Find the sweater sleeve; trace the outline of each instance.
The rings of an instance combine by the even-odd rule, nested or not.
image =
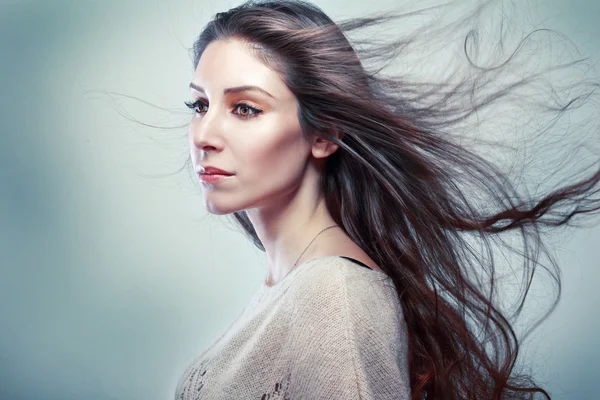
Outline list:
[[[372,277],[364,274],[348,275],[340,265],[314,269],[317,273],[295,294],[291,325],[294,331],[295,352],[291,370],[290,393],[293,399],[386,400],[410,400],[410,386],[408,370],[406,329],[400,305],[391,282],[387,283],[380,276]]]

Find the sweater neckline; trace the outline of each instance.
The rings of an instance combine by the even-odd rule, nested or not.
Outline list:
[[[265,290],[270,292],[274,291],[283,285],[286,281],[292,280],[291,278],[296,275],[298,271],[304,268],[309,264],[315,261],[328,257],[339,257],[337,256],[320,256],[313,258],[306,261],[297,266],[279,281],[275,284],[271,285],[267,285],[266,279],[262,281],[261,287]]]
[[[277,289],[284,286],[287,282],[292,281],[295,276],[301,270],[305,270],[309,264],[315,263],[317,261],[329,258],[348,259],[344,256],[332,255],[327,255],[325,256],[318,256],[310,259],[304,262],[295,268],[282,279],[274,285],[267,285],[266,280],[267,279],[263,280],[260,286],[262,292],[267,293],[271,293],[277,291]],[[367,266],[361,263],[364,266],[368,268],[372,271],[376,273],[386,275],[382,271],[374,270]]]
[[[299,271],[306,271],[312,266],[308,264],[316,264],[317,261],[323,260],[329,258],[344,259],[344,256],[332,255],[325,256],[318,256],[304,262],[295,268],[276,284],[270,286],[266,284],[266,279],[261,282],[257,293],[255,299],[259,304],[266,300],[266,299],[276,297],[278,292],[279,292],[289,285],[295,278]],[[386,276],[384,272],[376,270],[370,269],[373,273]]]
[[[332,257],[339,257],[337,256],[320,256],[308,260],[299,265],[295,268],[289,273],[285,277],[275,284],[270,286],[266,284],[266,279],[260,284],[258,292],[256,293],[255,300],[258,303],[262,303],[268,299],[276,297],[277,295],[284,287],[289,286],[289,283],[293,281],[295,277],[298,273],[298,271],[305,271],[309,265],[307,264],[313,264],[317,261],[325,258]]]

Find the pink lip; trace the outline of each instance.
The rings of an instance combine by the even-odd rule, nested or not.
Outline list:
[[[232,176],[234,175],[209,174],[198,174],[200,179],[204,182],[209,183],[217,183],[223,180]]]
[[[203,174],[208,174],[225,175],[229,176],[234,174],[212,166],[200,166],[198,173]]]

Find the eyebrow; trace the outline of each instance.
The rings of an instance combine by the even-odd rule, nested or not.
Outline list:
[[[228,88],[224,89],[223,94],[234,93],[238,93],[246,91],[256,91],[261,93],[269,97],[274,98],[270,93],[259,87],[250,85]],[[205,93],[204,89],[198,86],[193,83],[189,83],[189,87],[197,91]]]

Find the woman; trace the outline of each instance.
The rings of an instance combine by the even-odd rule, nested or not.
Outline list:
[[[459,99],[473,95],[477,79],[495,74],[498,69],[478,69],[478,74],[453,85],[443,84],[436,87],[437,100],[429,105],[422,101],[434,92],[368,72],[343,32],[387,19],[357,19],[337,26],[317,7],[300,1],[249,2],[218,15],[205,27],[194,45],[194,74],[189,87],[193,100],[186,104],[194,111],[189,127],[190,160],[200,179],[205,206],[211,214],[232,214],[258,248],[265,251],[269,269],[266,280],[251,302],[220,339],[190,363],[176,388],[176,399],[480,399],[530,398],[536,393],[549,394],[515,369],[519,342],[509,319],[495,302],[494,263],[490,253],[493,240],[512,230],[524,240],[525,289],[531,283],[541,245],[541,227],[566,225],[575,215],[599,211],[600,201],[591,197],[597,193],[600,172],[536,198],[518,192],[500,169],[460,144],[445,132],[506,93],[501,89],[469,107],[458,107]],[[379,55],[403,47],[401,41],[379,48]],[[485,249],[475,252],[473,239]],[[528,83],[524,78],[512,87]]]

